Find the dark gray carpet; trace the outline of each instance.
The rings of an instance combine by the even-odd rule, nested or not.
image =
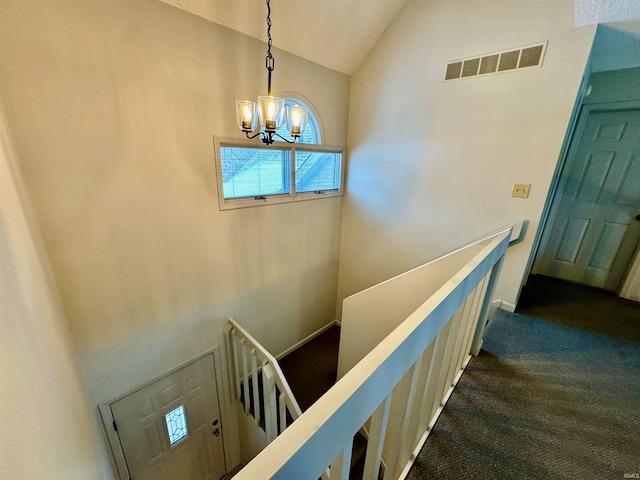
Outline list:
[[[471,361],[407,478],[411,480],[436,479],[623,479],[625,474],[640,474],[640,304],[622,300],[611,294],[550,279],[533,277],[524,292],[520,303],[523,308],[516,314],[499,311],[487,328],[482,353]]]
[[[334,325],[311,341],[302,346],[279,361],[282,370],[303,413],[336,383],[340,328]]]

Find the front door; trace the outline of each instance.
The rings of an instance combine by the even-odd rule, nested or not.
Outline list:
[[[213,356],[208,355],[112,403],[111,408],[131,479],[131,480],[219,480],[225,473],[224,455]]]
[[[578,134],[570,150],[566,171],[562,174],[556,214],[545,246],[536,266],[537,273],[610,290],[617,290],[640,237],[640,224],[634,219],[640,212],[640,110],[610,112],[588,112],[582,122],[582,134]]]

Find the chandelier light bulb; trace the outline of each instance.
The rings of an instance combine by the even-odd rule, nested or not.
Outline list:
[[[308,112],[306,108],[297,104],[289,104],[287,108],[286,116],[287,120],[287,127],[292,137],[297,138],[301,136],[305,129],[307,121]]]
[[[276,109],[276,105],[274,101],[273,100],[269,100],[268,102],[268,106],[267,111],[268,111],[267,115],[267,119],[269,120],[273,120],[275,116]]]
[[[284,99],[271,96],[260,96],[258,99],[258,113],[260,126],[267,132],[275,133],[276,131],[281,125],[283,121],[285,106]]]
[[[239,100],[236,103],[236,112],[238,127],[245,133],[251,132],[257,128],[257,119],[256,110],[257,104],[254,102]]]

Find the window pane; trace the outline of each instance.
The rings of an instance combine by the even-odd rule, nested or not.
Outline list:
[[[339,190],[341,181],[341,172],[342,154],[333,152],[313,152],[296,150],[296,170],[295,174],[296,178],[296,192],[308,192],[332,190]]]
[[[288,157],[288,152],[283,150],[228,147],[220,147],[223,188],[224,198],[231,198],[252,197],[279,194],[288,194],[290,190],[290,171]]]
[[[184,405],[182,405],[165,415],[165,419],[170,442],[171,446],[189,435],[188,434],[188,430]]]

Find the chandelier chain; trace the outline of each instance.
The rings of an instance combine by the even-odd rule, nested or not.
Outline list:
[[[266,58],[266,67],[270,72],[274,70],[274,58],[271,53],[272,40],[271,33],[271,25],[272,25],[270,17],[271,13],[270,0],[266,0],[267,10],[267,16],[266,18],[267,28],[268,46]]]
[[[304,124],[307,114],[305,110],[302,115],[298,109],[294,115],[292,108],[285,103],[284,99],[277,98],[272,96],[271,84],[275,61],[271,51],[272,44],[271,29],[271,9],[270,0],[265,0],[267,8],[267,16],[266,16],[268,44],[265,63],[268,75],[267,86],[267,97],[259,96],[257,103],[240,100],[236,101],[236,113],[239,127],[246,135],[249,140],[258,137],[267,145],[273,144],[275,137],[293,144],[301,135],[304,130]],[[289,128],[289,115],[292,115],[290,131],[293,140],[289,140],[277,133],[286,111],[287,124]],[[253,136],[249,134],[255,130],[257,118],[261,127]],[[256,119],[256,107],[258,115]]]

